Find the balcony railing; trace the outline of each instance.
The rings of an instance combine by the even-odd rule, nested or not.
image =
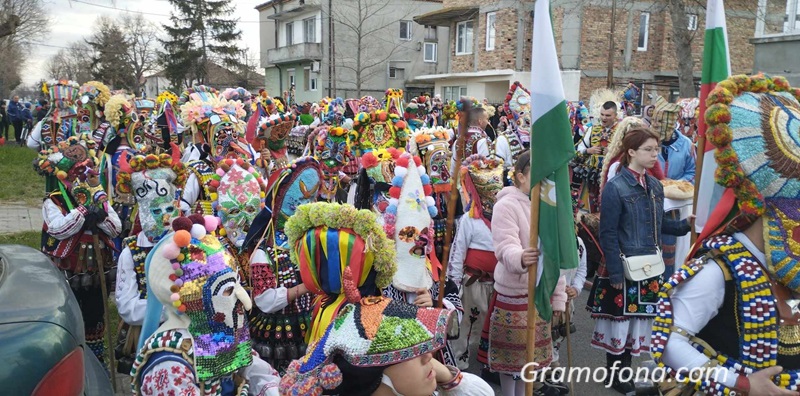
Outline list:
[[[268,62],[272,64],[281,64],[305,61],[319,60],[322,59],[322,45],[318,43],[301,43],[287,46],[268,50],[267,55]]]

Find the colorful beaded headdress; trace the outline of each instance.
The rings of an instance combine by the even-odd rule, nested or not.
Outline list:
[[[792,88],[784,77],[773,78],[760,74],[752,77],[738,75],[719,83],[709,95],[705,117],[708,127],[708,138],[716,147],[715,157],[718,167],[716,174],[717,183],[732,190],[738,205],[738,212],[724,194],[716,208],[712,218],[720,211],[736,214],[721,231],[728,232],[745,229],[759,217],[763,217],[767,265],[767,270],[784,285],[796,291],[800,291],[800,275],[797,270],[800,263],[800,132],[800,89]],[[707,224],[708,231],[714,231],[719,224]]]
[[[334,361],[334,357],[341,356],[349,364],[356,367],[383,367],[397,364],[440,349],[445,345],[447,320],[452,311],[435,308],[423,308],[384,297],[367,297],[343,307],[316,344],[310,346],[309,351],[303,358],[292,362],[280,384],[281,394],[294,396],[321,395],[324,390],[335,390],[342,382],[342,373]]]
[[[259,122],[260,135],[266,142],[272,157],[278,167],[281,168],[287,165],[289,161],[287,157],[286,140],[297,118],[294,113],[276,113],[262,118]]]
[[[389,205],[389,191],[394,174],[394,170],[397,160],[403,152],[394,148],[375,150],[364,154],[361,160],[363,176],[359,176],[356,186],[356,199],[355,206],[360,209],[370,209],[374,211],[378,214],[378,221],[382,224],[384,220],[384,215]]]
[[[140,155],[128,159],[126,154],[122,154],[119,160],[119,171],[117,175],[116,191],[121,194],[132,194],[138,206],[138,218],[146,237],[152,242],[157,242],[170,231],[172,221],[180,215],[179,196],[179,191],[183,186],[187,178],[187,171],[180,159],[180,149],[172,143],[172,155],[166,154],[150,154],[146,156]]]
[[[227,237],[236,248],[241,247],[251,224],[264,205],[265,185],[260,174],[252,165],[240,158],[235,160],[229,158],[220,161],[215,173],[208,182],[208,190],[211,191],[212,207],[221,222],[220,234]]]
[[[392,283],[396,289],[409,292],[431,288],[433,280],[438,280],[438,268],[439,264],[434,252],[434,232],[433,219],[438,213],[432,194],[432,186],[419,157],[404,153],[397,158],[389,192],[388,206],[383,216],[385,233],[388,237],[396,241],[398,270],[395,274]]]
[[[472,218],[482,219],[491,229],[492,210],[496,200],[496,195],[503,187],[503,172],[504,168],[502,159],[486,158],[477,154],[471,156],[464,160],[460,169],[461,195],[464,211]]]
[[[629,130],[646,127],[642,118],[630,116],[624,118],[620,121],[615,129],[615,133],[611,137],[610,141],[607,147],[607,152],[605,155],[606,160],[603,163],[602,173],[603,177],[600,182],[601,190],[605,183],[606,175],[608,174],[609,166],[616,161],[617,157],[621,155],[622,147],[622,141]]]
[[[510,88],[507,94],[504,106],[506,114],[513,115],[513,124],[522,142],[529,142],[532,124],[531,113],[531,96],[529,91],[516,80]],[[508,122],[512,122],[510,118]]]
[[[153,334],[158,324],[162,311],[166,305],[167,321],[162,327],[165,331],[186,326],[193,339],[194,365],[198,382],[228,375],[252,363],[251,344],[246,311],[251,308],[252,302],[238,280],[235,259],[212,233],[218,224],[218,220],[210,216],[193,215],[174,220],[173,228],[177,231],[164,237],[146,259],[146,268],[148,291],[148,305],[146,317],[139,343],[140,349],[143,342]]]
[[[427,173],[430,177],[434,193],[441,193],[450,191],[450,166],[452,154],[450,151],[450,141],[452,130],[441,127],[435,127],[433,128],[421,128],[413,135],[409,150],[412,155],[417,155],[421,157],[426,168]]]
[[[47,149],[40,151],[39,155],[34,161],[33,165],[36,172],[43,176],[55,176],[66,188],[71,189],[73,184],[79,179],[85,176],[88,170],[95,168],[99,162],[96,157],[96,143],[87,137],[80,138],[76,136],[72,136],[64,141],[59,142],[57,145],[51,146]]]
[[[303,282],[310,292],[317,295],[314,301],[313,326],[307,336],[311,340],[317,340],[345,301],[343,276],[346,268],[350,268],[355,286],[364,295],[380,295],[379,290],[389,285],[397,268],[395,246],[378,224],[374,213],[366,210],[357,210],[352,206],[320,202],[301,205],[287,223],[285,231],[289,241],[291,259],[299,268]]]
[[[42,143],[46,146],[50,146],[55,145],[78,133],[77,117],[77,108],[76,103],[78,98],[79,84],[73,81],[63,80],[53,80],[48,83],[43,84],[42,88],[43,92],[49,94],[51,106],[50,110],[41,124],[41,133]]]
[[[83,84],[79,89],[80,102],[81,106],[78,110],[78,116],[79,130],[81,134],[90,134],[98,144],[106,145],[114,136],[108,136],[109,124],[104,122],[102,127],[101,122],[104,116],[103,110],[105,105],[111,97],[109,88],[101,82],[95,81],[90,81]]]
[[[163,103],[169,102],[174,108],[178,103],[178,96],[174,93],[168,90],[160,92],[156,98],[156,104],[159,108],[165,104]]]
[[[677,104],[681,107],[680,116],[678,120],[680,130],[687,136],[692,136],[696,133],[698,126],[698,120],[699,106],[700,102],[698,98],[686,98],[678,100]]]
[[[196,138],[201,137],[211,148],[211,154],[218,160],[226,156],[229,151],[236,151],[236,155],[249,158],[250,154],[243,148],[247,145],[243,138],[245,130],[244,119],[246,112],[241,102],[229,100],[219,95],[216,89],[205,86],[196,86],[184,92],[179,100],[180,105],[180,113],[183,124],[191,129]],[[202,132],[202,136],[197,136],[198,131]]]
[[[398,117],[402,117],[403,111],[405,109],[404,100],[404,93],[402,89],[389,88],[385,92],[385,103],[384,110],[389,113],[397,116]]]
[[[365,153],[375,149],[395,147],[396,148],[404,147],[410,136],[410,132],[406,123],[399,115],[383,110],[379,110],[368,113],[360,113],[356,115],[353,125],[353,140],[357,142],[357,146],[361,153]]]
[[[680,114],[681,108],[678,104],[670,103],[662,97],[660,95],[656,100],[651,122],[657,125],[658,127],[656,131],[661,136],[661,140],[669,140],[674,132]]]
[[[313,157],[300,157],[280,172],[275,172],[271,178],[265,203],[269,208],[270,220],[273,234],[270,239],[273,246],[289,250],[288,240],[284,231],[288,220],[296,212],[297,208],[304,204],[316,202],[322,179],[320,165]]]

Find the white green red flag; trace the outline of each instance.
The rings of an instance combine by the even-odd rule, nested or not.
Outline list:
[[[714,152],[715,146],[705,138],[707,129],[707,125],[705,121],[706,100],[709,94],[718,83],[728,78],[731,73],[730,60],[724,6],[724,0],[708,0],[706,10],[706,23],[701,84],[699,125],[698,134],[705,139],[704,153],[697,153],[703,156],[702,165],[696,187],[698,190],[695,205],[696,216],[695,225],[696,232],[700,233],[721,196],[724,188],[715,183],[715,173],[717,165],[714,159]]]
[[[568,165],[575,153],[551,21],[549,0],[537,0],[534,17],[530,92],[532,105],[531,111],[533,123],[530,143],[531,163],[531,186],[542,183],[539,220],[540,247],[542,254],[539,261],[539,276],[534,301],[542,319],[549,321],[553,315],[550,300],[560,276],[560,270],[576,268],[578,264]]]

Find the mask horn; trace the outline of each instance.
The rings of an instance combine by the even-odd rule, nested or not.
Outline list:
[[[181,162],[181,158],[180,151],[179,147],[173,142],[171,142],[170,145],[171,149],[172,161],[173,166]]]
[[[123,152],[119,159],[119,165],[120,171],[130,174],[134,173],[131,167],[128,162],[128,154],[127,152]]]

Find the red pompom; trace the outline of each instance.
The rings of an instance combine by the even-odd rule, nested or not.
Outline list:
[[[386,121],[387,117],[388,117],[388,113],[384,112],[380,112],[382,113],[379,113],[378,118],[381,122]]]
[[[389,192],[390,197],[393,198],[398,199],[400,198],[401,188],[399,187],[390,187]]]
[[[417,167],[421,165],[422,163],[420,157],[416,156],[414,156],[414,162]]]
[[[423,189],[426,196],[430,196],[432,193],[432,186],[429,184],[423,186]]]
[[[170,280],[174,282],[177,278],[177,275],[173,274],[170,274],[169,277]]]
[[[193,224],[191,220],[187,217],[181,217],[175,218],[172,223],[172,227],[174,231],[184,230],[185,231],[190,231]]]
[[[401,157],[397,159],[397,166],[407,168],[409,164],[409,156],[401,156]]]
[[[372,152],[369,152],[362,157],[362,166],[366,169],[372,168],[372,167],[376,166],[378,162],[376,157],[375,156]]]
[[[218,188],[220,184],[220,181],[216,180],[213,180],[209,181],[209,186],[214,188]]]
[[[241,158],[240,158],[236,160],[236,164],[240,166],[240,167],[244,167],[244,160]]]
[[[188,217],[190,221],[194,224],[199,224],[204,226],[205,225],[205,221],[203,215],[198,213],[194,213],[196,214],[193,214]]]
[[[405,129],[406,127],[407,126],[405,121],[401,120],[395,123],[395,125],[397,128],[398,129]]]

